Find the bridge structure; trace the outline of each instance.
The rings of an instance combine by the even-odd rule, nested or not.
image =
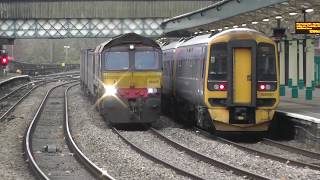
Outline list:
[[[169,0],[120,0],[116,1],[108,0],[71,0],[67,1],[57,0],[41,1],[43,0],[5,0],[0,2],[0,37],[19,39],[62,38],[104,38],[113,37],[120,34],[132,32],[150,37],[158,37],[173,31],[182,32],[187,31],[191,32],[216,30],[238,26],[245,24],[249,27],[261,30],[266,33],[270,33],[271,28],[267,27],[270,23],[262,23],[255,25],[251,25],[250,22],[257,21],[265,18],[294,10],[293,7],[304,8],[309,3],[301,0],[272,0],[268,1],[262,0]],[[285,22],[289,27],[290,21]],[[297,6],[291,6],[294,2]]]
[[[120,34],[132,32],[150,37],[160,37],[163,33],[163,29],[160,28],[161,23],[166,19],[181,14],[214,4],[217,0],[210,1],[208,0],[176,0],[172,1],[166,0],[136,0],[130,1],[126,0],[110,1],[92,0],[94,1],[76,0],[65,1],[57,0],[44,1],[36,0],[8,0],[0,2],[0,37],[20,39],[33,38],[31,39],[48,38],[100,38],[113,37]]]

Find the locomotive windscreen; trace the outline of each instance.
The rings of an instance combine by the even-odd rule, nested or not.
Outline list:
[[[113,51],[115,52],[107,52],[105,56],[105,70],[125,70],[129,69],[129,52],[119,52]]]
[[[135,69],[140,70],[152,70],[159,69],[159,53],[155,51],[139,51],[135,52]]]
[[[219,43],[221,44],[216,44],[211,47],[211,55],[209,64],[209,68],[208,79],[211,80],[227,80],[227,44],[225,43]]]
[[[275,81],[277,80],[276,71],[276,64],[275,49],[274,45],[265,43],[261,43],[258,45],[257,62],[257,80],[260,81]]]

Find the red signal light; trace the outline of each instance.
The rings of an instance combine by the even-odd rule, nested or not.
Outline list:
[[[4,56],[0,57],[0,62],[2,66],[6,66],[8,63],[8,57],[7,56]]]
[[[220,84],[219,87],[220,90],[225,90],[225,85],[224,84]]]
[[[214,84],[213,88],[215,89],[213,90],[221,91],[225,91],[227,88],[227,84],[225,83],[216,83],[218,84]]]
[[[266,85],[264,84],[260,84],[259,86],[259,90],[266,90]]]

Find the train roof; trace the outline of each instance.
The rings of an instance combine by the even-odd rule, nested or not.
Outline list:
[[[139,35],[135,33],[129,33],[121,35],[115,37],[108,41],[101,43],[95,50],[100,52],[107,48],[109,48],[115,46],[126,44],[141,44],[154,47],[160,49],[160,46],[153,40],[149,38]]]
[[[164,46],[162,46],[162,50],[174,49],[178,47],[179,45],[183,43],[183,41],[176,41],[172,42]]]
[[[199,44],[207,44],[212,40],[217,37],[223,35],[238,32],[249,32],[254,34],[258,34],[267,37],[267,36],[255,30],[247,28],[235,28],[237,29],[232,29],[223,31],[219,33],[213,35],[211,34],[206,34],[193,37],[189,38],[181,39],[183,40],[173,42],[167,45],[162,48],[164,50],[175,48],[192,45]]]

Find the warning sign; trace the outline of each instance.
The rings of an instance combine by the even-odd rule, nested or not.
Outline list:
[[[295,30],[296,34],[320,34],[320,22],[296,22],[295,25]]]

